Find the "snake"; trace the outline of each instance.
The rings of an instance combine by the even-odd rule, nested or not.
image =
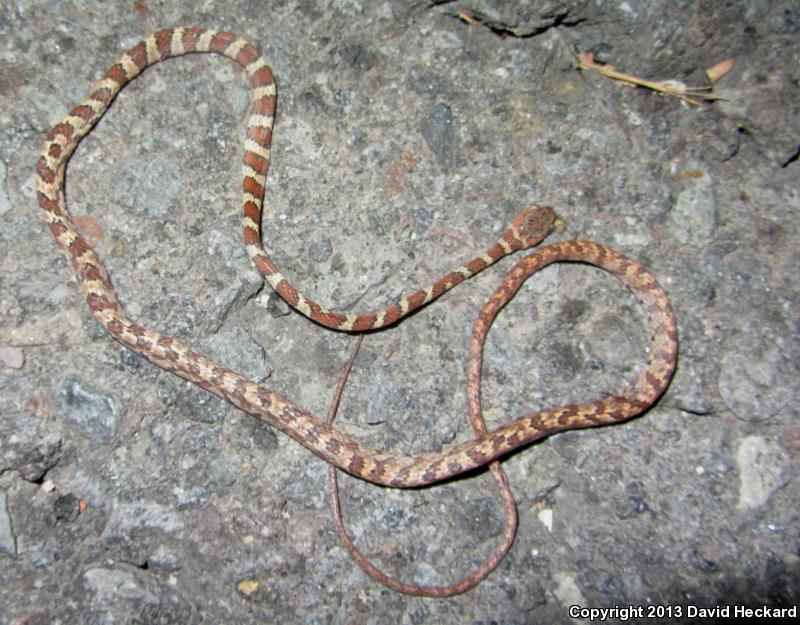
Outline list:
[[[552,207],[533,205],[521,211],[492,245],[455,269],[374,314],[334,313],[301,294],[279,270],[263,248],[260,227],[277,97],[276,85],[272,70],[254,46],[234,33],[194,27],[181,27],[156,31],[124,53],[96,84],[89,95],[48,132],[35,166],[35,191],[44,220],[76,276],[93,317],[118,342],[150,362],[193,383],[289,436],[331,465],[361,479],[383,486],[408,488],[431,485],[483,467],[499,467],[499,460],[516,450],[555,432],[616,423],[640,414],[656,402],[668,387],[676,365],[678,344],[676,319],[667,294],[650,272],[634,260],[599,243],[581,240],[562,241],[536,249],[513,267],[481,310],[473,328],[468,357],[468,401],[479,409],[481,364],[484,341],[493,320],[529,276],[555,262],[578,262],[596,266],[612,274],[630,289],[643,310],[649,337],[645,367],[628,387],[613,395],[586,402],[551,407],[517,416],[489,431],[478,414],[470,409],[475,438],[433,452],[409,453],[369,448],[334,426],[332,416],[323,420],[288,398],[219,363],[181,340],[137,323],[125,312],[102,260],[77,227],[67,208],[64,186],[66,167],[75,149],[111,105],[120,90],[146,68],[162,60],[195,52],[215,53],[236,61],[249,80],[251,101],[244,142],[242,217],[243,236],[247,253],[268,284],[294,309],[320,325],[346,332],[364,332],[390,326],[511,253],[539,245],[552,231],[556,216]]]

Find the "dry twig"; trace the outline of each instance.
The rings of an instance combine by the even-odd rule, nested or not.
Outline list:
[[[611,79],[646,88],[679,98],[691,104],[700,105],[705,101],[724,99],[711,92],[712,86],[689,86],[679,80],[651,81],[618,71],[612,65],[605,65],[595,62],[593,53],[585,53],[579,52],[577,56],[578,62],[578,69],[595,71]],[[707,76],[712,84],[728,72],[733,66],[733,59],[728,59],[715,65],[706,71]]]

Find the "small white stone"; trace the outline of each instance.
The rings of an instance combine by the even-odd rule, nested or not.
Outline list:
[[[588,604],[573,577],[566,573],[558,573],[553,577],[556,585],[552,592],[565,611],[571,606],[577,605],[580,606],[587,606]],[[573,617],[573,622],[581,623],[585,621]]]
[[[13,369],[20,369],[24,363],[24,353],[19,347],[1,344],[0,345],[0,364],[5,367]]]
[[[781,448],[760,436],[753,435],[742,439],[737,450],[736,458],[740,476],[739,499],[736,507],[740,510],[752,509],[763,506],[774,492],[786,484],[788,480],[785,476],[787,465],[787,459]]]
[[[553,528],[553,510],[549,508],[545,508],[540,511],[537,516],[541,523],[551,532]]]

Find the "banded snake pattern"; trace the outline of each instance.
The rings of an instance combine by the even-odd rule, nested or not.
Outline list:
[[[243,69],[251,85],[251,105],[244,145],[243,184],[243,232],[248,255],[269,285],[294,308],[316,322],[333,329],[354,332],[372,330],[392,324],[510,253],[536,245],[549,234],[556,213],[548,207],[533,206],[521,212],[496,242],[473,259],[380,312],[359,315],[331,312],[298,292],[267,255],[261,243],[260,224],[277,93],[271,69],[253,46],[233,33],[186,27],[158,31],[129,50],[109,69],[87,97],[49,131],[36,165],[36,196],[50,230],[77,277],[93,316],[114,339],[154,364],[192,382],[280,430],[335,467],[376,484],[404,488],[433,484],[489,464],[506,502],[510,492],[497,460],[521,447],[557,431],[615,423],[642,413],[658,399],[669,384],[677,358],[677,325],[667,295],[648,271],[631,259],[592,241],[564,241],[540,248],[517,263],[479,313],[469,347],[468,392],[476,438],[433,453],[409,454],[367,448],[331,425],[335,408],[324,421],[294,402],[217,363],[185,343],[137,323],[126,314],[101,259],[79,231],[67,209],[64,188],[66,166],[76,146],[102,116],[122,88],[147,67],[163,59],[195,52],[213,52],[235,60]],[[480,377],[483,341],[494,318],[530,275],[553,262],[576,261],[595,265],[613,274],[631,289],[645,313],[649,329],[648,363],[633,384],[616,395],[584,403],[553,407],[522,415],[488,432],[480,414]],[[446,595],[465,591],[483,577],[442,591],[423,589],[416,594]],[[499,550],[480,574],[484,577],[499,561]],[[396,589],[413,593],[416,586]]]

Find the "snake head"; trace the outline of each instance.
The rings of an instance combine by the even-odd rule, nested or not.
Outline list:
[[[556,218],[555,210],[551,207],[547,206],[531,205],[519,213],[512,221],[510,227],[510,232],[519,244],[518,249],[524,249],[537,245],[552,232]]]

